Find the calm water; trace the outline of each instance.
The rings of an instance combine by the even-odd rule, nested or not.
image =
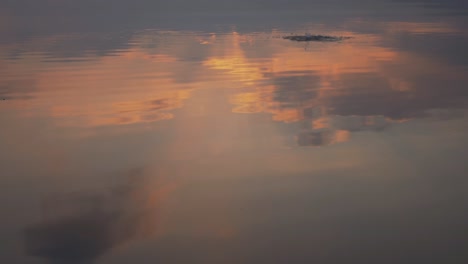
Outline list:
[[[468,7],[465,1],[306,1],[191,1],[90,1],[17,0],[0,2],[0,211],[0,263],[172,263],[281,264],[285,263],[444,264],[468,264]],[[280,37],[306,33],[352,37],[338,42],[293,42]]]

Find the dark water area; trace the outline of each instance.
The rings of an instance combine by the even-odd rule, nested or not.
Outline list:
[[[290,1],[136,0],[52,0],[0,0],[0,254],[0,263],[97,263],[226,263],[417,264],[468,264],[468,3],[460,0]],[[313,41],[293,41],[295,36],[316,36]]]

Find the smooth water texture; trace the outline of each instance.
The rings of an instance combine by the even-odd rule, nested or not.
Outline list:
[[[0,263],[216,263],[251,264],[316,263],[325,264],[358,263],[363,264],[468,263],[468,8],[465,1],[300,1],[216,1],[208,0],[186,1],[109,1],[70,1],[21,0],[0,2],[0,208]],[[330,42],[294,42],[282,37],[307,33],[351,38]]]

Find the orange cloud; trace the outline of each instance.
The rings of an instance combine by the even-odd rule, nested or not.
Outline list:
[[[72,126],[93,126],[125,124],[171,119],[174,115],[169,111],[182,107],[185,100],[189,98],[192,87],[177,82],[170,76],[175,74],[168,66],[178,63],[175,58],[162,54],[150,54],[138,49],[133,49],[120,53],[116,56],[109,56],[89,61],[69,62],[48,62],[44,68],[37,58],[26,57],[17,64],[8,69],[7,76],[13,76],[17,72],[25,74],[31,69],[29,74],[34,80],[33,85],[37,96],[27,104],[32,115],[46,115],[55,119],[59,125]]]
[[[182,108],[196,90],[218,87],[239,89],[228,96],[234,113],[269,113],[273,120],[281,122],[297,122],[306,119],[310,129],[333,129],[330,111],[333,101],[353,94],[358,87],[347,85],[349,75],[370,74],[385,81],[388,85],[381,87],[376,85],[374,91],[390,90],[408,97],[414,93],[414,84],[402,73],[384,67],[389,63],[415,66],[408,70],[408,75],[441,74],[458,77],[462,74],[433,60],[380,46],[380,36],[343,32],[333,32],[329,34],[352,36],[352,39],[338,43],[311,43],[304,51],[302,44],[276,39],[259,44],[255,42],[255,36],[233,33],[229,35],[215,35],[196,36],[167,31],[156,34],[150,31],[138,34],[131,42],[137,44],[133,48],[117,52],[111,56],[98,57],[91,55],[72,62],[49,61],[45,63],[40,55],[27,54],[14,63],[8,63],[0,68],[4,76],[29,75],[36,90],[30,93],[35,98],[27,104],[13,102],[10,107],[22,108],[25,115],[40,115],[53,118],[59,125],[72,126],[85,126],[120,125],[174,119],[174,110]],[[399,27],[414,32],[426,32],[433,33],[454,31],[448,25],[415,23],[409,24],[388,23],[387,31],[391,33]],[[187,52],[187,46],[205,44],[206,56],[197,63],[186,63],[177,57]],[[152,46],[160,34],[169,39],[177,37],[177,45],[167,46],[160,50]],[[38,46],[47,46],[61,37],[38,40]],[[321,109],[314,117],[304,114],[307,109]],[[264,49],[270,52],[259,58],[248,52],[261,53]],[[291,84],[283,81],[298,77],[297,84]],[[189,76],[190,81],[176,80],[181,76]],[[8,85],[13,80],[1,80],[0,84]],[[301,87],[293,87],[300,82]]]

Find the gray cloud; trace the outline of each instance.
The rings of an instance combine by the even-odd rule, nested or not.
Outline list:
[[[283,76],[272,77],[272,82],[276,88],[273,95],[273,100],[279,103],[282,108],[294,108],[299,107],[301,103],[308,102],[314,99],[317,95],[317,91],[320,87],[318,85],[320,80],[318,76],[311,73],[308,75],[292,76],[288,76],[286,72]]]
[[[330,131],[312,131],[310,132],[306,132],[298,134],[297,138],[297,142],[299,146],[319,146],[328,145],[332,140],[332,135]]]
[[[128,174],[128,182],[124,185],[114,189],[108,194],[96,194],[78,193],[50,195],[42,201],[43,218],[41,222],[27,227],[24,231],[24,243],[26,255],[43,258],[54,263],[86,263],[93,262],[100,257],[119,245],[130,241],[140,236],[139,228],[144,221],[148,220],[154,224],[158,220],[150,219],[152,215],[149,208],[144,208],[133,200],[137,191],[141,197],[145,197],[143,171],[135,170]]]
[[[412,84],[411,90],[407,92],[392,89],[389,82],[382,77],[366,74],[350,74],[344,76],[340,83],[335,83],[336,87],[343,90],[343,92],[329,100],[329,113],[336,115],[382,116],[394,119],[403,119],[423,117],[428,116],[427,111],[438,108],[449,109],[453,109],[466,107],[467,103],[465,99],[467,95],[463,80],[454,81],[445,76],[410,76],[408,82]]]

